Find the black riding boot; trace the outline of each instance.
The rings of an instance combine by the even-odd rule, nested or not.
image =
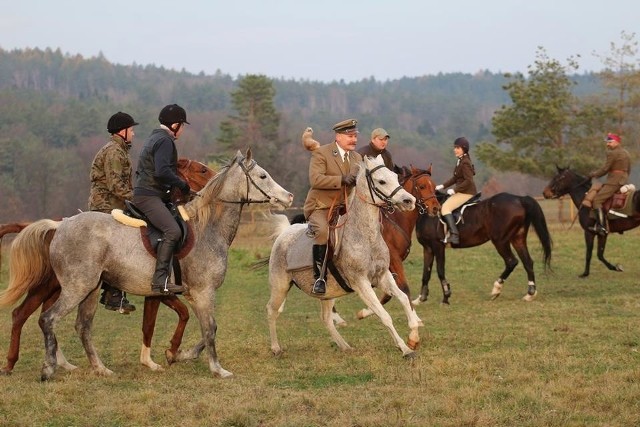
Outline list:
[[[170,270],[172,266],[172,261],[174,245],[170,244],[165,241],[161,241],[157,246],[156,267],[152,281],[152,291],[156,293],[171,294],[180,293],[187,290],[183,287],[169,282]]]
[[[594,209],[595,217],[595,221],[594,226],[592,230],[597,234],[601,236],[604,236],[608,234],[607,221],[606,214],[601,206],[600,208]]]
[[[128,314],[131,312],[136,310],[136,307],[127,300],[126,295],[122,291],[111,286],[105,282],[102,283],[103,292],[101,296],[100,303],[104,305],[107,310],[118,311],[123,314]]]
[[[326,290],[326,282],[325,278],[322,274],[322,269],[324,261],[327,248],[327,245],[313,245],[312,251],[313,255],[313,265],[314,277],[315,281],[312,289],[312,293],[317,294],[325,294]]]
[[[454,219],[453,214],[447,214],[443,216],[443,219],[446,223],[449,230],[449,237],[447,240],[446,235],[444,241],[442,242],[447,243],[448,242],[452,244],[459,244],[459,233]]]

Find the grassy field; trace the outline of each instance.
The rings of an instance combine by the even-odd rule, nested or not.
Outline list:
[[[348,325],[339,330],[355,350],[345,353],[338,351],[319,319],[319,303],[293,288],[278,326],[285,353],[277,359],[270,354],[265,305],[268,299],[267,272],[250,270],[251,263],[268,254],[270,242],[255,224],[243,225],[231,251],[229,273],[217,297],[218,350],[222,365],[236,375],[230,380],[212,378],[204,358],[153,373],[139,364],[142,297],[131,297],[139,310],[126,317],[100,308],[95,321],[95,341],[104,362],[116,375],[104,377],[93,375],[73,327],[74,316],[68,316],[56,330],[67,358],[80,367],[75,372],[58,371],[50,383],[39,382],[44,349],[36,315],[24,327],[21,358],[11,376],[1,377],[0,426],[409,426],[640,426],[640,291],[640,230],[610,237],[607,254],[610,261],[624,265],[624,273],[607,271],[596,259],[589,279],[577,278],[583,267],[584,250],[581,229],[553,223],[551,229],[554,241],[553,272],[543,273],[535,233],[529,239],[536,263],[538,297],[532,304],[521,301],[528,283],[520,265],[506,283],[501,297],[490,302],[491,285],[502,269],[502,261],[490,244],[478,248],[447,251],[448,278],[454,288],[450,306],[440,306],[441,293],[437,278],[432,278],[431,300],[416,309],[426,326],[421,329],[421,346],[416,359],[405,361],[376,317],[358,321],[354,315],[363,305],[355,295],[339,300],[337,306]],[[161,307],[154,342],[153,359],[165,365],[163,353],[177,319],[172,311]],[[415,242],[406,266],[413,293],[417,295],[422,269],[421,247]],[[12,309],[0,309],[0,355],[7,352]],[[408,328],[399,304],[393,301],[386,305],[400,334],[406,338]],[[185,336],[185,347],[196,343],[200,334],[196,320],[192,318]],[[5,269],[0,277],[0,289],[8,283]],[[8,264],[5,250],[3,268]]]

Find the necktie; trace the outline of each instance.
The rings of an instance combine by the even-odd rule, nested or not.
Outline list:
[[[343,160],[344,163],[348,165],[349,163],[349,157],[348,152],[345,152]]]

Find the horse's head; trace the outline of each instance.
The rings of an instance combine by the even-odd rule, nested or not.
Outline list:
[[[279,206],[285,208],[291,206],[293,199],[293,194],[287,191],[276,182],[265,169],[258,165],[252,157],[251,149],[249,148],[244,156],[239,150],[232,165],[238,165],[244,176],[246,184],[245,186],[238,185],[236,191],[238,192],[239,202],[248,203],[269,203],[274,206]]]
[[[364,156],[364,170],[361,170],[357,179],[357,190],[362,195],[366,189],[369,196],[374,204],[386,205],[391,210],[397,208],[402,211],[409,211],[415,208],[416,199],[399,184],[398,175],[385,167],[382,157],[379,155],[374,158],[368,156]]]
[[[432,168],[430,164],[429,169],[423,170],[411,166],[409,176],[403,181],[403,187],[416,198],[416,204],[420,214],[427,214],[430,216],[435,216],[440,210],[441,206],[436,197],[435,183],[433,181],[431,177]]]
[[[192,190],[197,191],[201,190],[206,184],[215,174],[215,172],[203,163],[185,158],[179,158],[177,165],[177,174],[188,183]]]
[[[557,173],[543,190],[543,195],[546,199],[557,198],[569,193],[578,186],[588,181],[588,178],[582,177],[572,171],[569,167],[563,168],[556,166]]]

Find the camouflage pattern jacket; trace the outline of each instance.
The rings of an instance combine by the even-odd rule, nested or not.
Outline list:
[[[89,210],[108,211],[115,208],[124,209],[124,201],[132,199],[133,195],[131,178],[132,174],[132,167],[128,152],[130,147],[119,135],[112,135],[111,140],[98,151],[92,163],[90,175],[91,186],[89,200]]]

